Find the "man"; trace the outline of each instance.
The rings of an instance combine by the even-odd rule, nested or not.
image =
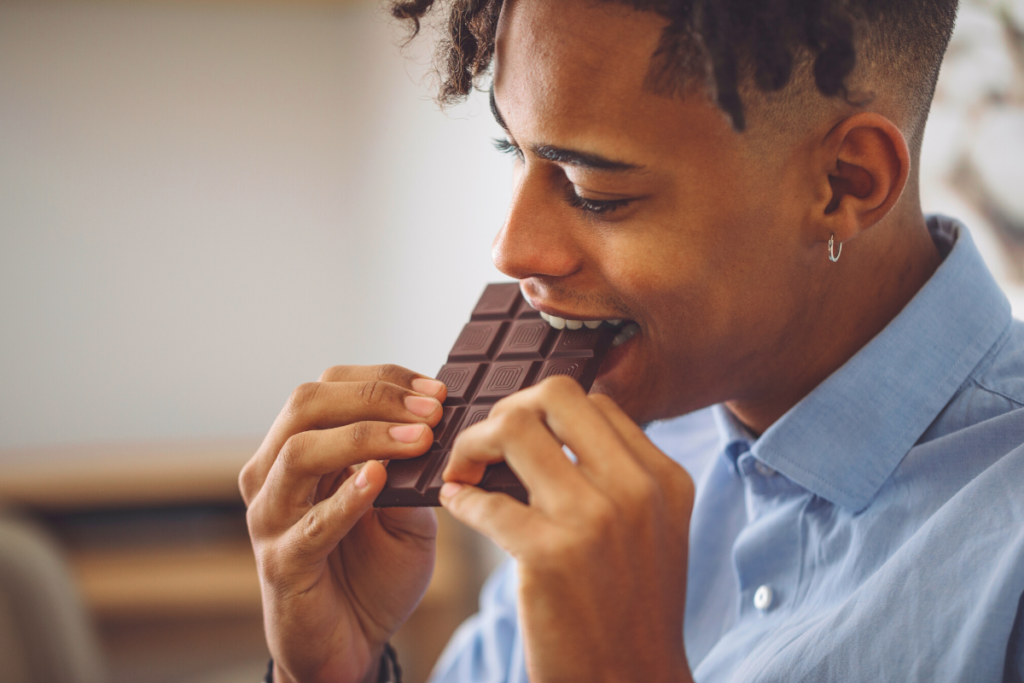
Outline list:
[[[626,319],[634,335],[610,353],[589,397],[568,379],[552,380],[499,402],[489,419],[462,434],[446,470],[441,502],[455,517],[493,538],[516,559],[485,588],[481,613],[457,635],[435,673],[441,681],[1021,680],[1024,664],[1020,602],[1024,587],[1024,334],[960,223],[920,212],[916,168],[930,98],[955,15],[955,0],[889,2],[596,2],[582,0],[454,0],[442,57],[442,99],[457,99],[491,66],[493,111],[509,137],[499,145],[516,157],[513,203],[494,243],[493,261],[550,320]],[[428,448],[446,388],[434,380],[402,368],[339,366],[294,393],[240,479],[263,587],[266,628],[277,681],[374,681],[394,673],[387,641],[413,609],[431,576],[435,522],[427,510],[373,510],[387,473],[376,460],[417,456]],[[637,426],[712,406],[722,442],[697,483]],[[486,464],[506,460],[530,490],[530,506],[475,488]],[[397,4],[396,15],[418,21],[432,1]]]

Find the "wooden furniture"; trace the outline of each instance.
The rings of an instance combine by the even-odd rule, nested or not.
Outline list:
[[[116,683],[143,680],[155,682],[254,680],[267,656],[263,639],[260,590],[237,483],[238,471],[259,445],[259,439],[209,439],[86,445],[0,451],[0,504],[34,516],[52,531],[64,549],[87,606],[94,616]],[[424,679],[452,630],[473,610],[483,571],[480,540],[442,513],[440,520],[438,559],[433,579],[416,614],[395,640],[410,683]]]

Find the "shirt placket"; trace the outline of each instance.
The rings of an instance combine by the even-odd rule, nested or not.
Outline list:
[[[758,459],[748,449],[737,458],[737,471],[743,482],[748,522],[733,545],[733,562],[739,589],[739,622],[752,629],[767,628],[767,624],[792,611],[800,573],[802,548],[800,522],[800,511],[805,501],[807,492]]]

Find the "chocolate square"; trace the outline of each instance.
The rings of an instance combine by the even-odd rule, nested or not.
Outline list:
[[[493,403],[529,385],[538,364],[533,361],[499,361],[491,364],[488,373],[483,380],[475,398],[475,402],[484,403]]]
[[[548,350],[558,336],[558,331],[551,327],[549,323],[539,318],[533,319],[520,319],[515,321],[506,335],[503,343],[497,355],[497,360],[523,359],[540,360],[545,358]]]
[[[614,328],[604,324],[596,330],[554,330],[525,302],[516,283],[506,283],[487,287],[452,350],[447,364],[442,367],[437,376],[448,388],[443,417],[434,429],[435,441],[427,453],[417,458],[390,461],[387,466],[388,479],[374,506],[438,506],[442,474],[455,439],[461,431],[487,418],[497,400],[555,374],[575,377],[588,391],[615,335]],[[528,502],[528,493],[505,462],[489,466],[479,486],[488,491],[505,493],[523,502]]]

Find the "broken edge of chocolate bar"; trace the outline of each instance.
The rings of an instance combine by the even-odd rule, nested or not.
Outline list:
[[[437,376],[449,389],[443,405],[443,416],[433,430],[434,442],[426,454],[410,459],[392,460],[387,463],[387,482],[374,503],[374,507],[409,507],[438,506],[442,477],[456,434],[487,417],[494,403],[508,395],[555,375],[572,376],[588,392],[617,332],[616,328],[605,322],[593,329],[587,326],[575,330],[554,328],[532,308],[521,294],[518,283],[488,284]],[[523,502],[528,502],[527,490],[504,462],[489,466],[479,486],[486,491],[505,493]]]

